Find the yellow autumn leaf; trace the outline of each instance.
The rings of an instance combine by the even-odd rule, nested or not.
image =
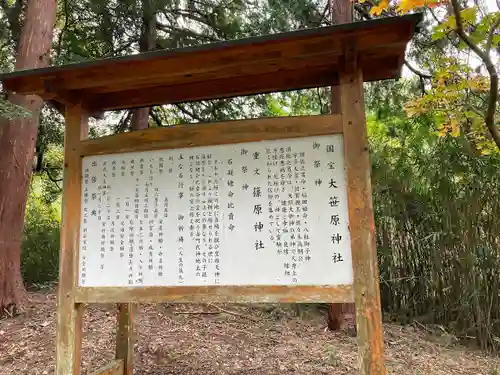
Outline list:
[[[397,11],[400,13],[406,13],[413,9],[413,1],[411,0],[402,0],[399,4],[397,8]]]
[[[489,149],[484,148],[484,149],[481,150],[481,155],[486,156],[486,155],[490,155],[491,154],[491,150]]]
[[[417,8],[421,8],[426,6],[431,8],[448,2],[448,0],[401,0],[399,5],[397,8],[398,12],[403,13],[407,13]]]
[[[452,118],[450,122],[451,132],[451,136],[454,137],[458,137],[460,134],[460,129],[458,121],[456,118]]]
[[[406,107],[406,110],[408,117],[413,117],[418,115],[419,114],[419,110],[418,109],[414,107],[408,107],[410,106]]]
[[[414,8],[418,8],[426,6],[428,2],[426,1],[428,0],[412,0],[414,7]]]
[[[385,10],[389,7],[389,0],[381,0],[379,4],[371,8],[370,13],[373,15],[379,15]]]
[[[478,142],[477,147],[477,148],[480,152],[480,154],[484,156],[492,154],[492,148],[488,142],[484,141],[482,142]]]
[[[448,129],[444,128],[442,129],[438,132],[438,136],[441,137],[442,137],[446,136],[447,132],[447,130]]]
[[[423,98],[420,98],[407,103],[406,102],[405,109],[406,112],[409,117],[417,116],[425,112],[426,111],[425,106],[425,104]]]
[[[438,135],[439,137],[443,137],[446,136],[449,130],[449,125],[441,124],[443,125],[438,125],[438,131],[439,129]]]
[[[450,1],[446,0],[429,0],[426,5],[430,8],[431,8],[444,4],[446,4]]]
[[[469,80],[468,84],[471,89],[477,91],[488,91],[489,89],[489,82],[487,78],[485,77],[476,77],[476,78]]]
[[[407,13],[412,10],[416,8],[419,8],[425,6],[426,2],[426,0],[401,0],[397,10],[401,13]]]

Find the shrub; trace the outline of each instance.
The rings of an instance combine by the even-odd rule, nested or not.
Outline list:
[[[56,209],[40,200],[35,194],[30,193],[27,205],[21,256],[21,266],[23,278],[26,285],[43,284],[57,280],[58,272],[58,258],[59,244],[60,222]]]

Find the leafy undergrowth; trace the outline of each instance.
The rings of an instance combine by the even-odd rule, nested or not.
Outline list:
[[[355,374],[357,357],[356,340],[343,333],[325,331],[325,319],[316,312],[299,318],[287,307],[264,308],[260,306],[228,305],[141,305],[137,319],[137,337],[135,374],[193,375],[232,374]],[[390,374],[414,375],[419,374],[433,375],[450,374],[473,375],[500,375],[500,360],[454,344],[444,336],[438,337],[429,337],[425,330],[410,326],[385,325],[386,362]],[[32,306],[22,315],[0,321],[0,375],[23,374],[43,375],[54,374],[56,301],[54,293],[31,293]],[[83,348],[82,373],[86,374],[107,363],[113,356],[114,343],[115,311],[112,305],[92,305],[87,309],[83,333]]]

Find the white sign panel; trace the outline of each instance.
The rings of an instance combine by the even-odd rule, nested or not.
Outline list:
[[[84,157],[83,162],[79,278],[79,286],[188,286],[211,285],[329,285],[352,284],[352,266],[348,225],[347,197],[342,134],[291,139],[155,151],[140,152]]]

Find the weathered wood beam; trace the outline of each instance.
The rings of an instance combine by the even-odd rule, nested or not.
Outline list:
[[[371,171],[364,104],[363,83],[362,71],[357,65],[357,53],[355,43],[346,44],[344,72],[341,76],[341,103],[344,143],[344,156],[348,190],[348,207],[352,257],[353,265],[357,331],[359,372],[360,375],[387,375],[384,363],[384,350],[377,256],[376,252],[375,229],[370,175]]]
[[[144,303],[160,303],[165,302],[194,303],[221,302],[259,302],[263,303],[294,302],[334,302],[345,303],[354,301],[353,289],[352,285],[340,285],[338,286],[214,286],[200,287],[196,286],[176,287],[83,287],[77,288],[75,295],[76,301],[92,303],[113,303],[117,302]]]
[[[311,88],[325,85],[325,77],[332,82],[339,79],[331,67],[324,67],[315,71],[305,69],[299,70],[278,71],[250,76],[239,76],[223,79],[215,79],[175,84],[167,86],[162,85],[136,89],[129,89],[118,92],[92,94],[88,106],[96,110],[114,110],[157,105],[227,98],[283,91],[299,88]]]
[[[137,308],[137,304],[127,303],[121,303],[116,307],[118,308],[116,340],[116,346],[115,355],[116,359],[121,361],[123,365],[123,371],[119,374],[128,375],[133,375],[134,354],[135,324],[135,313]]]
[[[81,147],[81,156],[120,153],[124,152],[154,150],[237,143],[288,138],[302,137],[306,134],[313,136],[342,133],[342,121],[340,115],[320,115],[318,116],[308,116],[263,118],[257,119],[183,125],[163,128],[153,128],[83,141]]]

